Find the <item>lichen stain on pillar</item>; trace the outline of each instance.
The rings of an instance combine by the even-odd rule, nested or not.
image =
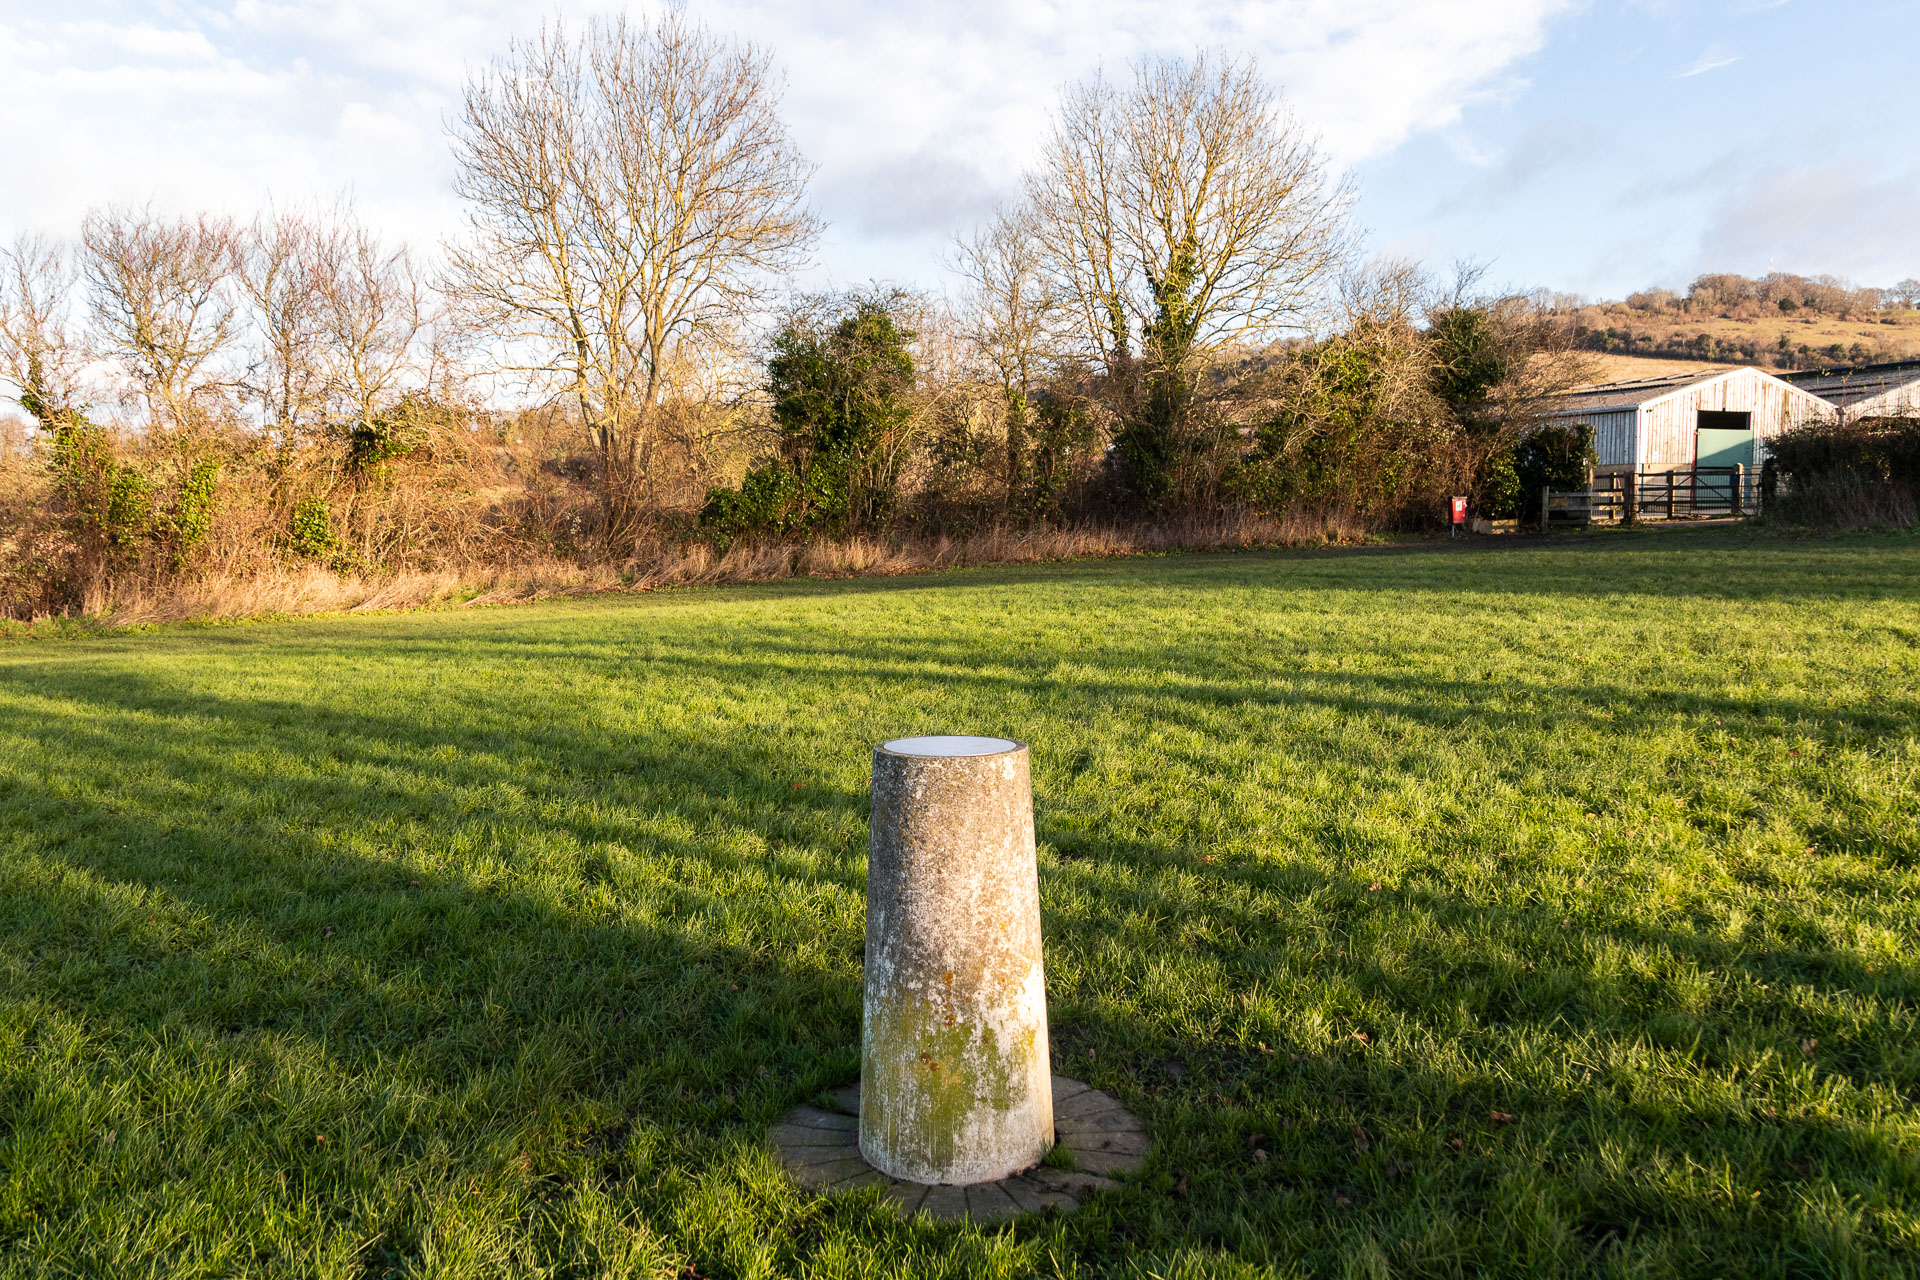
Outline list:
[[[960,1185],[996,1180],[1036,1165],[1053,1144],[1053,1115],[1028,751],[1025,745],[995,738],[898,739],[875,749],[868,891],[860,1150],[875,1167],[899,1179]]]

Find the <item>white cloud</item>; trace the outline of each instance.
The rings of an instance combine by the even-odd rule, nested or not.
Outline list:
[[[1675,78],[1682,79],[1696,76],[1734,64],[1740,60],[1740,55],[1733,52],[1725,45],[1715,44],[1703,52],[1689,68],[1679,73]]]
[[[766,44],[789,73],[789,111],[801,143],[818,163],[822,210],[839,225],[826,250],[842,279],[887,272],[930,277],[945,232],[971,221],[1012,183],[1036,149],[1059,84],[1149,52],[1186,52],[1203,43],[1256,54],[1341,164],[1354,164],[1457,121],[1471,104],[1515,93],[1514,66],[1542,46],[1549,21],[1575,0],[1259,0],[1170,6],[1158,0],[985,0],[977,4],[906,6],[859,0],[794,5],[765,0],[715,0],[692,10],[715,27]],[[363,211],[398,233],[427,240],[457,227],[443,127],[468,65],[503,52],[511,36],[532,34],[553,9],[533,0],[228,0],[149,7],[122,0],[80,0],[54,16],[24,0],[0,1],[0,135],[9,139],[11,180],[0,186],[0,227],[71,228],[87,205],[120,199],[247,213],[265,202],[354,192]]]

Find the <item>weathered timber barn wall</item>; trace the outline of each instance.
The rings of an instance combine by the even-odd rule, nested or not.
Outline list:
[[[1764,460],[1766,440],[1806,421],[1834,416],[1833,405],[1776,377],[1751,368],[1685,373],[1663,378],[1579,388],[1565,396],[1549,419],[1560,424],[1585,423],[1593,428],[1598,473],[1686,471],[1696,465],[1702,415],[1741,415],[1736,419],[1708,418],[1715,428],[1724,428],[1729,421],[1744,421],[1752,436],[1753,466]]]
[[[1832,368],[1784,375],[1788,382],[1835,405],[1844,419],[1851,420],[1875,417],[1920,415],[1920,360]]]
[[[1579,415],[1577,420],[1590,426],[1594,433],[1594,450],[1602,468],[1624,466],[1624,460],[1632,456],[1639,415],[1635,409],[1623,410]]]
[[[1827,403],[1773,376],[1751,369],[1740,369],[1641,406],[1641,439],[1640,468],[1649,471],[1683,470],[1694,466],[1700,412],[1749,413],[1755,448],[1753,463],[1756,467],[1765,456],[1764,442],[1788,429],[1815,418],[1832,415]]]
[[[1850,419],[1873,417],[1903,417],[1920,416],[1920,378],[1914,381],[1892,389],[1878,396],[1872,397],[1848,407],[1845,415]]]

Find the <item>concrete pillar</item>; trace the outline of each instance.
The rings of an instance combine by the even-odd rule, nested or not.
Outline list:
[[[892,740],[875,748],[869,864],[859,1148],[871,1165],[895,1178],[924,1183],[970,1184],[997,1180],[1036,1165],[1053,1145],[1054,1131],[1028,748],[1017,741],[974,737],[923,737]]]

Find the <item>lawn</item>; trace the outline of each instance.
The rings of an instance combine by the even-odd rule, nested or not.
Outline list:
[[[1361,1276],[1890,1276],[1920,1271],[1920,1076],[1915,950],[1920,928],[1920,540],[1790,541],[1690,530],[1534,547],[1188,556],[598,598],[513,608],[331,618],[0,644],[0,1276]],[[1156,1139],[1143,1174],[1078,1212],[991,1231],[903,1219],[873,1193],[825,1201],[795,1190],[762,1145],[778,1116],[857,1074],[868,751],[886,736],[959,730],[1032,742],[1056,1070],[1119,1095]]]

